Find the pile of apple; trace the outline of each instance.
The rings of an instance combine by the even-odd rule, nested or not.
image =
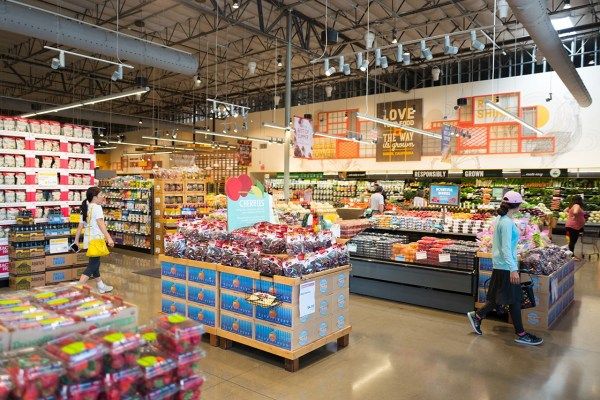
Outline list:
[[[591,211],[588,218],[587,222],[592,223],[600,223],[600,211]]]

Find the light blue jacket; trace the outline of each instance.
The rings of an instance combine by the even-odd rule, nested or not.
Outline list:
[[[517,246],[519,239],[519,231],[512,218],[505,215],[497,218],[493,237],[492,248],[492,254],[493,268],[498,269],[511,271],[518,271],[519,264],[517,254]]]

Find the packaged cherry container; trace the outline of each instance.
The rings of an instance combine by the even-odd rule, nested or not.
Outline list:
[[[193,351],[175,356],[174,357],[177,363],[177,370],[176,372],[177,378],[182,379],[191,377],[198,369],[200,365],[200,360],[206,355],[203,351],[199,349]]]
[[[177,396],[177,400],[200,400],[201,396],[201,390],[205,380],[204,377],[197,375],[193,375],[180,381],[180,387],[179,392]]]
[[[48,354],[40,351],[39,349],[30,348],[19,351],[8,353],[4,365],[7,372],[10,376],[14,387],[12,393],[15,398],[26,400],[35,400],[55,396],[60,384],[60,379],[64,372],[64,368],[61,361]]]
[[[60,400],[97,400],[102,392],[102,382],[98,380],[94,381],[71,385],[64,385],[61,389]]]
[[[158,341],[162,347],[172,353],[181,354],[195,350],[201,342],[201,337],[204,332],[202,326],[198,323],[179,314],[172,314],[168,315],[162,315],[155,320]]]
[[[0,400],[7,400],[13,388],[13,384],[11,379],[7,372],[5,371],[0,371]]]
[[[137,362],[142,371],[142,376],[139,387],[140,392],[146,395],[173,384],[176,382],[175,374],[177,366],[175,360],[159,350],[149,349],[143,353]]]
[[[134,398],[137,394],[137,386],[138,380],[143,376],[142,371],[137,365],[136,367],[123,369],[122,370],[106,374],[105,379],[105,396],[106,400],[120,400],[126,398]]]
[[[102,344],[85,338],[78,334],[72,334],[50,342],[46,346],[46,351],[62,360],[65,365],[66,371],[66,380],[68,384],[77,383],[100,378],[103,372],[103,358],[107,353],[107,348]]]
[[[179,390],[178,384],[173,383],[153,391],[147,394],[143,399],[150,400],[174,400]]]
[[[108,352],[104,358],[105,370],[108,373],[137,366],[137,361],[140,355],[142,346],[146,343],[139,334],[130,332],[122,332],[115,330],[101,330],[92,332],[91,337],[101,343],[108,348]]]

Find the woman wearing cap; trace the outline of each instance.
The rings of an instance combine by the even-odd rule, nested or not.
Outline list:
[[[488,313],[500,305],[508,305],[510,314],[517,335],[514,341],[520,344],[536,346],[542,344],[544,340],[524,331],[522,322],[521,309],[522,294],[520,285],[519,266],[517,255],[517,246],[519,239],[519,231],[512,218],[518,211],[523,200],[520,194],[510,190],[505,195],[498,211],[499,216],[496,221],[492,246],[492,254],[493,270],[488,289],[486,305],[478,311],[470,311],[467,315],[475,334],[482,335],[481,323]]]

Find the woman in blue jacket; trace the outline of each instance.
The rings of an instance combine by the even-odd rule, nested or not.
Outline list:
[[[520,282],[519,265],[517,254],[517,246],[519,239],[519,232],[513,220],[513,216],[519,211],[520,204],[524,201],[518,192],[508,191],[505,195],[498,211],[499,216],[496,221],[492,245],[492,254],[493,270],[488,289],[486,305],[478,311],[470,311],[467,315],[474,332],[482,336],[481,323],[488,313],[500,305],[508,305],[510,314],[515,330],[516,335],[515,342],[526,345],[540,345],[544,340],[525,331],[522,323],[521,308],[522,294]]]

